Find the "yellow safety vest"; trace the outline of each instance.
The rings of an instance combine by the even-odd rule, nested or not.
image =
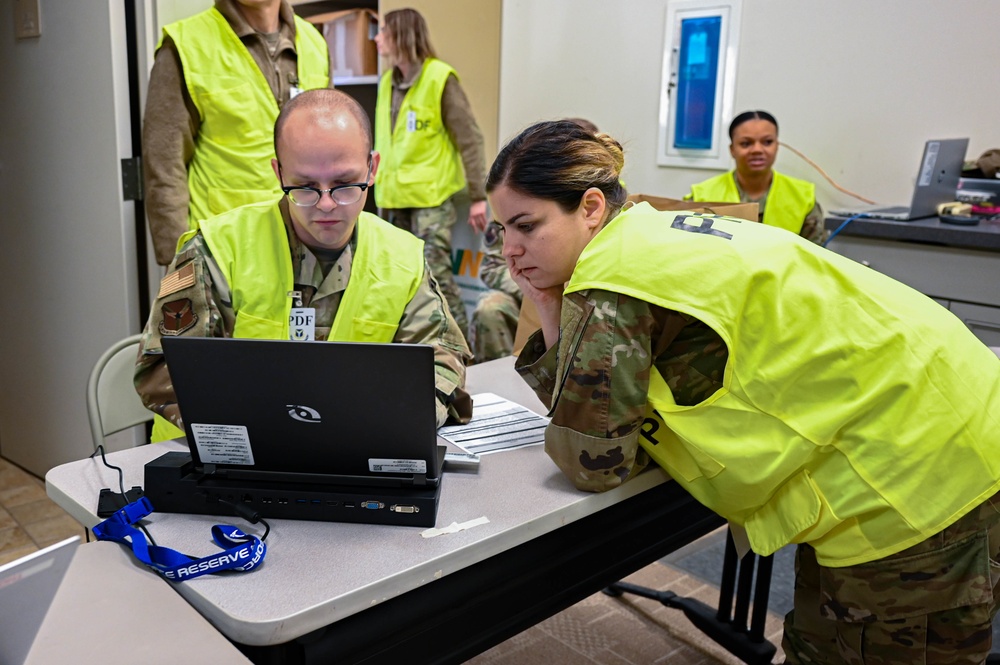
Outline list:
[[[566,292],[595,288],[625,294],[698,318],[720,334],[730,351],[721,389],[696,406],[677,406],[661,374],[652,368],[641,446],[703,504],[746,529],[754,552],[767,556],[788,543],[810,543],[823,566],[848,566],[896,553],[933,535],[1000,490],[1000,360],[954,316],[922,294],[853,261],[766,226],[728,218],[681,212],[657,212],[644,202],[612,220],[588,245],[579,260]]]
[[[815,185],[810,182],[790,177],[773,171],[772,183],[766,198],[762,218],[762,223],[787,229],[797,234],[801,232],[804,220],[815,205]],[[691,192],[685,199],[699,201],[739,203],[740,199],[733,172],[727,172],[692,186]]]
[[[182,243],[199,231],[231,290],[232,306],[236,316],[233,338],[289,339],[289,317],[292,309],[293,269],[286,229],[276,201],[248,205],[200,223],[198,231],[190,231],[182,237]],[[352,260],[350,279],[339,306],[328,339],[334,341],[387,343],[392,341],[407,305],[415,294],[423,277],[424,260],[423,241],[363,211],[357,222],[357,244]],[[184,432],[160,416],[155,416],[151,440],[155,442],[184,436]]]
[[[375,117],[375,149],[382,155],[375,182],[375,196],[378,207],[391,209],[437,207],[467,185],[459,153],[443,123],[441,102],[447,77],[457,75],[452,67],[437,59],[430,58],[424,61],[421,71],[405,95],[400,108],[395,127],[391,129],[392,71],[386,72],[381,79],[378,92]]]
[[[219,11],[213,8],[167,26],[162,30],[173,40],[181,61],[187,90],[199,112],[201,121],[193,157],[188,165],[189,211],[189,227],[194,228],[195,223],[247,203],[272,199],[280,193],[280,187],[269,162],[273,157],[273,127],[280,108],[257,63]],[[298,87],[304,90],[329,87],[329,57],[325,40],[312,25],[295,16]]]

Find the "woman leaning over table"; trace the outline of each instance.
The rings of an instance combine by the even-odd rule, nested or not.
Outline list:
[[[527,343],[515,367],[551,409],[545,444],[548,455],[580,489],[603,491],[628,481],[652,459],[701,502],[744,530],[754,551],[763,556],[797,542],[795,608],[786,616],[783,646],[789,663],[981,663],[990,649],[1000,570],[1000,360],[953,315],[911,288],[772,226],[682,212],[660,212],[643,203],[629,208],[619,179],[625,159],[620,144],[606,134],[593,135],[566,122],[545,122],[528,128],[501,150],[486,180],[490,205],[505,234],[503,252],[515,281],[539,309],[543,327]]]

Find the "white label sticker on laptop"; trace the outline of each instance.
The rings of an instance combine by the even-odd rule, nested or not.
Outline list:
[[[217,464],[254,465],[254,460],[246,426],[238,425],[206,424],[194,423],[191,426],[199,457],[202,463]]]
[[[427,472],[426,460],[389,459],[369,458],[369,470],[372,472],[405,473],[422,474]]]

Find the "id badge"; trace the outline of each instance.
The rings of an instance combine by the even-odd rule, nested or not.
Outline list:
[[[291,309],[289,318],[290,336],[290,340],[297,341],[315,341],[315,309],[310,307],[296,307]]]
[[[417,127],[417,117],[416,112],[411,110],[407,112],[406,125],[407,131],[412,132],[416,131]]]

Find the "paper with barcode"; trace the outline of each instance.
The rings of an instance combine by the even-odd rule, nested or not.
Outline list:
[[[467,425],[449,425],[439,429],[440,436],[467,452],[482,455],[544,443],[544,430],[550,420],[522,406],[492,393],[480,393],[472,397],[474,405],[472,419]]]

